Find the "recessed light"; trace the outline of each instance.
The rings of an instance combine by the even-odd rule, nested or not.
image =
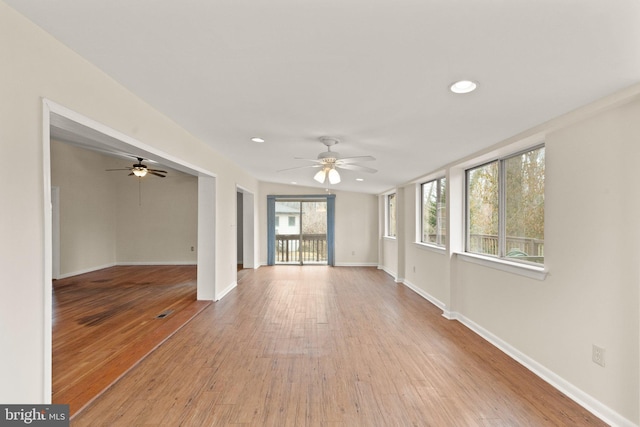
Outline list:
[[[250,139],[252,140],[251,141],[258,143],[262,143],[266,141],[262,138],[258,137],[254,137]]]
[[[450,90],[455,93],[459,94],[463,94],[468,93],[473,91],[478,87],[477,83],[469,80],[461,80],[454,83],[450,86]]]
[[[356,178],[356,182],[357,181],[361,182],[365,180],[362,178]]]

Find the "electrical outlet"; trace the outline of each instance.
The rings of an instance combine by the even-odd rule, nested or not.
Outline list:
[[[597,364],[603,367],[605,366],[605,349],[595,345],[593,345],[592,348],[592,361]]]
[[[413,267],[413,271],[415,274],[416,270],[416,268],[414,265]]]
[[[352,251],[352,256],[356,255],[355,254],[355,251]]]
[[[191,246],[191,250],[193,253],[194,249],[194,246]]]

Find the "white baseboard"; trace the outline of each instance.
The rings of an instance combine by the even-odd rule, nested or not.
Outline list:
[[[612,426],[623,427],[638,427],[638,425],[625,418],[613,410],[526,355],[460,313],[449,311],[444,303],[408,281],[404,281],[405,285],[422,297],[442,310],[444,317],[450,320],[457,320],[465,326],[486,340],[539,377],[599,418]]]
[[[64,279],[75,276],[92,272],[116,266],[142,266],[165,265],[198,265],[193,262],[183,261],[185,262],[180,261],[178,262],[121,262],[111,263],[99,266],[92,267],[68,273],[60,274],[58,279]]]
[[[218,301],[225,297],[225,296],[235,288],[237,287],[237,282],[234,282],[231,284],[221,292],[220,293],[215,295],[214,301]]]
[[[446,309],[446,305],[422,289],[418,287],[409,281],[405,280],[403,284],[422,297],[430,302],[444,312]]]
[[[60,274],[58,278],[59,279],[63,279],[71,277],[96,271],[112,267],[116,265],[116,263],[109,263],[111,264],[107,264],[99,266],[92,267],[76,271],[68,273]]]
[[[166,261],[148,262],[126,261],[116,263],[117,266],[150,266],[159,265],[157,266],[166,265],[197,265],[197,262],[189,261]]]
[[[389,269],[384,266],[380,265],[378,265],[378,269],[380,269],[387,273],[388,274],[395,280],[397,279],[397,273]]]
[[[372,262],[374,263],[368,262],[336,262],[335,265],[337,267],[378,267],[378,266],[377,262]]]
[[[559,376],[550,370],[529,357],[479,325],[459,313],[452,312],[448,314],[450,319],[455,319],[473,331],[529,370],[577,403],[605,422],[612,426],[623,427],[638,427],[638,425],[629,420]]]

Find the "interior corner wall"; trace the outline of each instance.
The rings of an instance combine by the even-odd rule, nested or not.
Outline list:
[[[109,164],[105,156],[60,142],[51,141],[51,184],[60,188],[60,277],[66,277],[115,265],[116,261],[116,189],[112,181],[105,171]]]
[[[335,266],[378,266],[378,231],[377,196],[369,194],[339,191],[332,191],[336,196],[335,229]],[[260,252],[260,265],[267,265],[267,195],[305,195],[324,194],[323,189],[290,185],[261,182],[259,194],[257,198],[258,207]]]
[[[404,261],[405,269],[404,282],[411,286],[424,295],[428,295],[430,300],[441,307],[448,306],[450,292],[448,274],[449,265],[447,251],[428,247],[416,243],[419,230],[417,214],[420,208],[417,202],[419,192],[416,191],[416,183],[404,187],[403,220],[405,224],[404,230],[405,248]]]

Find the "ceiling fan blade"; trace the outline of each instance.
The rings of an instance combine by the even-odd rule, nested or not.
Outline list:
[[[148,172],[149,174],[157,176],[163,178],[167,176],[165,175],[163,175],[159,173],[156,173],[160,171],[156,171],[148,170]]]
[[[322,167],[322,164],[318,164],[314,165],[309,165],[297,167],[283,169],[276,171],[278,172],[282,172],[292,170],[310,168],[318,168]]]
[[[352,157],[347,157],[339,159],[338,159],[337,163],[343,163],[347,164],[352,163],[364,161],[372,161],[376,160],[375,157],[371,156],[354,156]]]
[[[311,159],[298,157],[294,157],[294,159],[299,160],[309,161],[311,162],[318,163],[322,163],[322,161],[317,159]]]
[[[133,168],[124,168],[122,169],[108,169],[104,171],[117,171],[130,170]]]
[[[154,172],[166,174],[169,172],[163,170],[151,169],[147,168],[147,171],[150,172]]]
[[[342,169],[352,170],[361,172],[374,173],[378,171],[375,169],[363,166],[350,164],[336,164],[336,167]]]

